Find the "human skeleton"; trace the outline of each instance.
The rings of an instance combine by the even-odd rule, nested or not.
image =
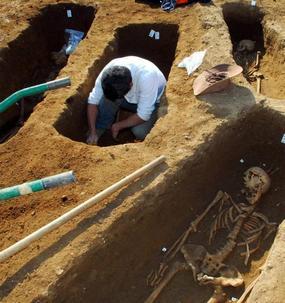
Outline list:
[[[214,199],[207,208],[189,227],[178,239],[169,250],[163,263],[161,263],[159,269],[150,273],[147,280],[148,284],[154,288],[152,293],[144,303],[150,303],[154,302],[165,287],[179,271],[192,270],[194,280],[201,285],[213,284],[214,290],[213,295],[207,303],[213,303],[226,302],[227,298],[222,288],[228,286],[237,287],[243,285],[243,279],[240,273],[235,267],[223,263],[236,246],[240,246],[245,247],[245,252],[240,254],[245,257],[245,263],[247,265],[250,255],[258,249],[261,237],[264,239],[272,232],[276,229],[276,223],[270,223],[265,215],[255,211],[256,206],[260,200],[261,196],[267,192],[270,186],[271,181],[267,173],[262,169],[258,167],[252,167],[245,172],[244,177],[244,184],[245,188],[241,191],[245,194],[246,203],[235,203],[229,194],[225,192],[219,191]],[[209,253],[204,246],[187,243],[187,240],[191,232],[195,232],[199,224],[213,207],[217,205],[220,202],[219,211],[210,228],[209,244],[213,243],[217,231],[223,228],[229,231],[225,244],[214,254]],[[185,262],[176,261],[172,262],[176,256],[178,252],[182,253]],[[223,207],[229,204],[229,207]]]

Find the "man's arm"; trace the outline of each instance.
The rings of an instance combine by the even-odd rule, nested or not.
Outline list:
[[[88,104],[87,113],[89,129],[89,134],[87,139],[87,143],[90,144],[97,144],[98,141],[98,137],[96,131],[96,119],[98,114],[98,110],[97,105],[93,104]]]
[[[157,93],[157,77],[153,73],[149,73],[143,77],[140,82],[139,87],[140,93],[138,102],[137,113],[132,115],[126,119],[116,123],[112,125],[112,134],[115,139],[120,131],[125,128],[133,127],[142,123],[149,120],[153,111],[155,108],[155,104]]]
[[[112,127],[112,135],[115,139],[120,131],[123,129],[132,127],[143,123],[146,121],[142,119],[136,114],[132,114],[132,115],[128,117],[128,118],[113,124]]]

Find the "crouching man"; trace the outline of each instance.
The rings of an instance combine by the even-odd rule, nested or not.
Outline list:
[[[89,96],[87,111],[89,130],[89,134],[87,140],[87,144],[97,144],[98,140],[106,129],[111,129],[113,138],[116,139],[120,131],[127,128],[130,128],[137,140],[144,140],[146,136],[150,131],[157,119],[157,111],[159,104],[160,98],[163,94],[166,83],[166,79],[158,67],[148,60],[134,56],[118,58],[113,60],[106,65],[97,78],[93,89]],[[118,122],[115,120],[120,109],[128,111],[132,113],[128,118]]]

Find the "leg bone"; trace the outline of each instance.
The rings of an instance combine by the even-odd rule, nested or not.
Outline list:
[[[179,271],[186,270],[189,268],[187,264],[186,263],[176,262],[175,262],[170,270],[159,285],[154,290],[144,303],[153,303],[158,297],[162,291],[166,286]]]
[[[220,270],[219,273],[220,276],[216,277],[213,277],[208,275],[200,274],[198,277],[198,281],[203,285],[211,284],[214,285],[224,287],[228,286],[237,287],[243,284],[244,282],[242,277],[240,273],[235,267],[231,266],[224,265]]]
[[[208,303],[223,303],[227,302],[227,296],[223,291],[222,287],[218,286],[217,287],[216,285],[215,290],[212,296],[207,302]]]

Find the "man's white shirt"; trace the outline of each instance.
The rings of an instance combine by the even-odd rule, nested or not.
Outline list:
[[[101,83],[102,73],[108,68],[114,66],[124,66],[130,70],[133,84],[130,90],[124,97],[129,103],[138,104],[137,111],[138,116],[145,121],[149,120],[152,113],[155,108],[155,102],[159,99],[159,95],[163,90],[166,84],[166,80],[164,76],[157,66],[150,61],[136,56],[128,56],[115,59],[109,62],[100,73],[95,82],[95,85],[88,98],[88,103],[98,105],[103,98],[103,91]]]

